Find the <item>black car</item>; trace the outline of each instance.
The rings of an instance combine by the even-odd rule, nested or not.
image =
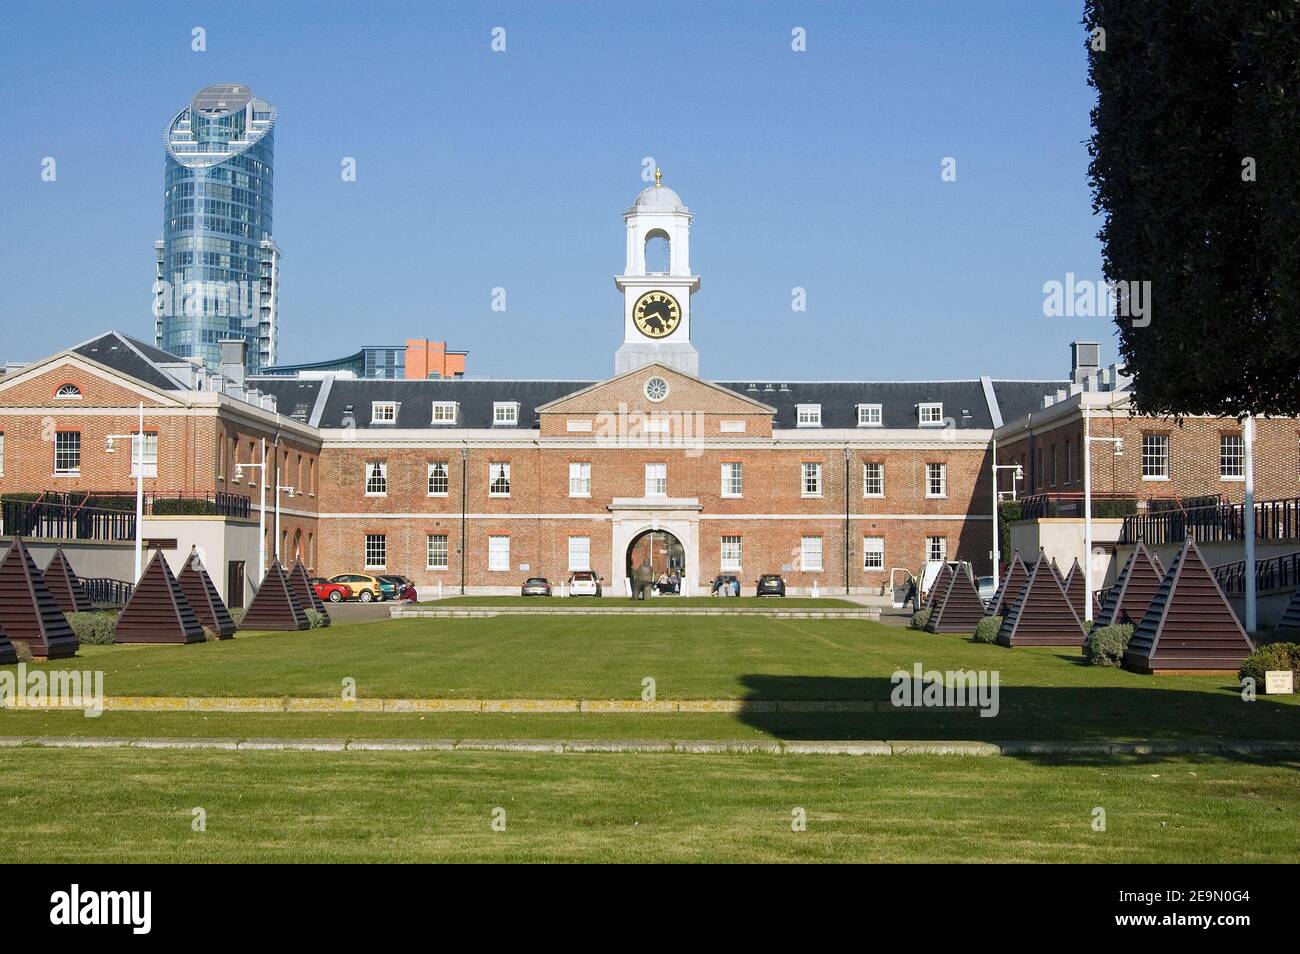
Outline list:
[[[521,596],[541,596],[550,597],[552,594],[551,586],[546,578],[528,578],[521,587]]]
[[[767,574],[760,576],[756,586],[756,596],[773,596],[786,597],[786,587],[783,578],[776,574]]]

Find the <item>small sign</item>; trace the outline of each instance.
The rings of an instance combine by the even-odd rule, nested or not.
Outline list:
[[[520,563],[519,566],[519,572],[526,572],[530,570],[530,564],[526,563]]]
[[[1288,669],[1281,671],[1265,671],[1265,692],[1270,695],[1281,694],[1291,694],[1295,693],[1294,682],[1294,673]]]

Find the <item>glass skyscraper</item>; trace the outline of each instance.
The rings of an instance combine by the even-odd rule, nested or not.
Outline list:
[[[156,244],[155,333],[157,347],[179,356],[203,358],[209,367],[219,364],[220,340],[244,339],[249,374],[276,363],[280,251],[272,237],[273,168],[275,108],[240,84],[217,84],[203,89],[168,124],[163,137],[166,154],[163,236]]]

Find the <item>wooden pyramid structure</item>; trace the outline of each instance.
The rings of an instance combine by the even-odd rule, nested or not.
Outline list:
[[[1081,620],[1075,612],[1045,553],[1040,550],[1040,554],[1019,593],[1004,617],[997,641],[1005,646],[1081,646],[1086,635]]]
[[[238,628],[196,552],[192,551],[177,581],[201,626],[211,629],[222,639],[232,638]]]
[[[1082,622],[1086,618],[1087,600],[1085,574],[1076,556],[1071,567],[1064,577],[1063,586],[1072,607]],[[1095,620],[1097,615],[1095,601],[1092,615]]]
[[[1098,627],[1116,624],[1137,624],[1141,622],[1153,598],[1160,587],[1165,573],[1158,559],[1139,541],[1113,584],[1108,591],[1100,612],[1094,617]]]
[[[93,609],[88,593],[74,572],[61,546],[58,546],[43,574],[45,582],[59,607],[65,614],[77,612],[87,612]]]
[[[945,561],[932,584],[922,609],[929,609],[933,611],[947,589],[948,584],[953,573],[953,568]]]
[[[0,665],[14,663],[18,662],[16,650],[12,643],[5,634],[2,628],[0,628]]]
[[[1005,615],[1011,605],[1019,594],[1028,576],[1028,572],[1017,550],[1016,550],[998,587],[985,610],[987,615]]]
[[[281,564],[276,560],[271,563],[241,623],[243,629],[291,631],[310,629],[310,622]]]
[[[1280,629],[1300,629],[1300,588],[1298,588],[1292,596],[1277,626]]]
[[[1193,540],[1189,537],[1169,568],[1145,615],[1130,640],[1124,659],[1124,667],[1147,673],[1211,672],[1235,674],[1244,658],[1255,648]]]
[[[156,551],[133,590],[117,621],[115,628],[115,641],[119,643],[150,643],[185,644],[205,641],[202,625],[183,590],[160,551]]]
[[[310,583],[306,569],[301,560],[296,560],[289,576],[291,586],[300,603],[304,609],[314,609],[322,615],[325,626],[330,625],[331,619],[325,605],[319,598]]]
[[[1066,578],[1062,572],[1054,556],[1053,555],[1050,562],[1051,568],[1058,581],[1064,586]]]
[[[968,566],[963,565],[950,575],[946,593],[940,594],[924,628],[931,633],[972,633],[984,615],[984,607]]]
[[[15,539],[0,563],[0,625],[10,642],[24,642],[35,659],[67,658],[75,655],[79,644],[77,639],[22,539]]]

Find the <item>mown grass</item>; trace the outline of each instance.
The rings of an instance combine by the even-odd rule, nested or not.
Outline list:
[[[849,600],[827,597],[715,597],[705,596],[683,597],[654,597],[644,600],[632,600],[624,595],[607,592],[601,597],[560,597],[557,584],[555,596],[550,597],[496,596],[458,596],[423,602],[419,605],[441,606],[530,607],[556,609],[591,607],[669,610],[678,607],[705,607],[718,609],[759,608],[774,610],[800,610],[830,608],[863,609],[862,605]]]
[[[0,750],[0,834],[11,862],[709,861],[1041,862],[1290,862],[1300,850],[1294,807],[1300,800],[1300,765],[1203,758],[1153,759],[871,758],[770,756],[545,755],[522,753],[339,753],[23,750]],[[806,811],[807,831],[792,832],[792,811]],[[505,808],[506,831],[491,830],[494,808]],[[191,830],[195,807],[206,812],[206,832]],[[1095,808],[1105,809],[1106,831],[1092,829]]]

